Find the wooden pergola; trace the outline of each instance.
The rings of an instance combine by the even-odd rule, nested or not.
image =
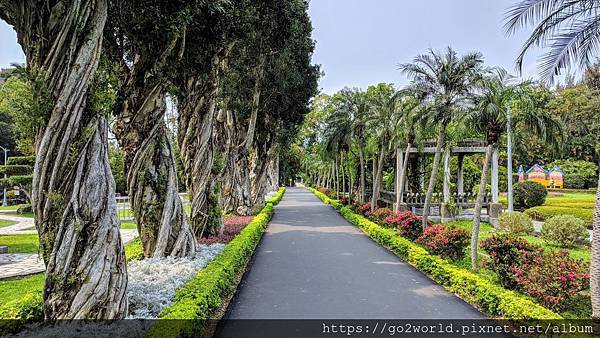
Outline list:
[[[477,139],[467,139],[445,148],[442,159],[443,175],[443,192],[435,194],[431,206],[440,206],[440,215],[443,221],[449,220],[453,218],[446,205],[453,201],[459,208],[473,208],[476,194],[464,191],[464,169],[463,164],[465,156],[486,152],[486,141]],[[483,206],[488,208],[488,215],[494,224],[502,209],[499,203],[499,164],[498,149],[493,152],[491,163],[491,194],[486,195]],[[394,192],[382,191],[380,199],[384,202],[393,205],[396,200],[396,193],[399,189],[398,183],[400,179],[400,169],[406,159],[403,149],[398,148],[396,152],[396,183]],[[405,179],[405,192],[401,198],[401,203],[405,207],[422,207],[425,199],[425,194],[420,194],[408,191],[408,179]],[[409,152],[409,157],[435,154],[436,148],[435,140],[424,141],[422,148],[412,147]],[[456,179],[457,192],[451,195],[450,188],[451,176],[450,165],[451,156],[458,156],[458,171]]]

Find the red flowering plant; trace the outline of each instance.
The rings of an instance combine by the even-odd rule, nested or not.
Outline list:
[[[385,208],[379,208],[372,211],[370,211],[367,215],[368,218],[375,222],[385,226],[385,220],[390,216],[394,215],[394,213],[391,209]]]
[[[414,241],[423,233],[422,218],[416,215],[409,211],[404,211],[402,212],[398,212],[394,215],[390,216],[386,218],[385,222],[389,227],[393,227],[397,228],[400,234]]]
[[[465,250],[468,246],[470,237],[464,229],[447,227],[441,224],[426,227],[421,236],[417,238],[416,242],[422,244],[430,253],[435,254],[447,259],[454,260],[459,260],[464,257]]]
[[[589,288],[589,280],[588,267],[583,261],[571,258],[567,251],[559,251],[551,250],[547,254],[535,257],[532,263],[526,270],[519,271],[520,276],[518,282],[521,289],[533,297],[546,307],[553,310],[559,311],[563,310],[566,303],[580,292]]]
[[[343,196],[342,195],[339,199],[339,200],[341,204],[347,206],[345,205],[350,205],[350,201],[349,197]]]
[[[495,235],[486,239],[480,245],[490,257],[486,265],[487,267],[496,272],[503,287],[510,289],[520,289],[522,281],[524,277],[524,271],[527,271],[537,258],[538,259],[543,253],[543,248],[530,243],[526,240],[509,233],[502,233],[504,234]]]
[[[370,213],[371,209],[371,204],[369,203],[361,204],[357,203],[355,206],[355,211],[360,214],[364,216],[366,216]]]
[[[211,236],[206,238],[202,238],[197,241],[201,244],[228,243],[238,234],[253,220],[254,216],[224,216],[224,224],[223,233],[218,236]]]

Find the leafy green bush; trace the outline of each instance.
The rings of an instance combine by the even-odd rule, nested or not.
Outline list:
[[[205,328],[206,322],[234,291],[238,283],[238,278],[244,271],[261,237],[271,218],[274,209],[273,204],[269,202],[253,220],[229,243],[221,254],[180,289],[176,293],[173,305],[166,308],[160,313],[159,318],[170,320],[157,321],[146,334],[147,337],[181,337],[200,336]],[[278,200],[272,202],[278,202],[283,193],[281,193]],[[285,189],[281,187],[280,192]]]
[[[18,157],[9,157],[7,163],[7,165],[21,165],[34,166],[35,162],[35,156],[22,156]]]
[[[557,244],[563,247],[572,247],[577,243],[585,241],[589,235],[584,221],[571,215],[559,215],[552,217],[545,222],[542,228],[541,237],[546,240]]]
[[[532,208],[525,211],[525,213],[534,219],[540,221],[544,221],[554,216],[561,215],[571,215],[576,217],[584,221],[588,228],[591,228],[592,221],[593,215],[593,209],[583,208],[562,207],[554,206],[540,206]]]
[[[15,211],[19,214],[23,214],[30,213],[34,212],[32,210],[32,206],[29,204],[24,204],[20,206],[19,206],[17,210]]]
[[[44,319],[42,294],[39,290],[28,294],[23,298],[9,302],[0,307],[0,335],[13,334],[22,330],[23,326],[27,323],[40,321]]]
[[[0,175],[6,175],[10,176],[17,175],[25,175],[29,174],[33,172],[33,168],[31,166],[27,165],[9,165],[5,166],[0,166]]]
[[[526,181],[522,182],[515,184],[513,193],[514,195],[514,206],[519,209],[528,209],[536,206],[540,206],[544,204],[547,193],[546,188],[542,185],[536,182],[532,181]]]
[[[534,232],[534,227],[533,222],[529,216],[523,213],[519,212],[504,212],[499,218],[499,225],[502,230],[510,232],[516,234],[530,234]]]
[[[564,174],[563,180],[566,188],[581,189],[585,189],[592,188],[597,186],[597,165],[594,163],[585,161],[561,160],[553,163],[560,167]]]

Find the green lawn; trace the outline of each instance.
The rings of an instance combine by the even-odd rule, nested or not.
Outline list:
[[[32,275],[17,279],[4,280],[0,281],[0,307],[4,304],[10,301],[22,298],[27,294],[33,291],[42,291],[44,283],[44,273],[39,273]]]
[[[587,192],[561,192],[551,191],[547,197],[544,205],[528,209],[526,213],[536,220],[543,221],[553,216],[560,215],[571,215],[579,218],[585,221],[589,226],[592,222],[593,212],[595,205],[595,194]],[[501,203],[505,206],[507,205],[507,197],[504,195],[499,198]]]
[[[0,219],[0,228],[3,227],[10,226],[18,223],[14,221]]]
[[[3,215],[7,215],[21,217],[30,218],[34,218],[34,217],[33,213],[23,213],[21,214],[16,212],[16,211],[14,211],[9,212],[4,212],[0,214],[0,218],[2,214]]]
[[[27,235],[20,235],[0,236],[0,246],[9,246],[9,253],[37,253],[39,245],[38,234],[29,234]]]
[[[123,229],[137,229],[137,227],[136,223],[130,222],[122,222],[120,228]]]
[[[552,250],[568,250],[572,258],[581,259],[587,262],[591,261],[591,250],[587,247],[578,247],[567,249],[561,247],[551,243],[549,243],[539,237],[531,235],[523,235],[519,237],[525,238],[528,242],[542,246],[547,249]],[[479,240],[480,242],[492,236],[496,230],[488,223],[481,223],[480,227]],[[456,226],[465,229],[469,233],[471,233],[472,223],[471,221],[460,221],[451,223]],[[479,247],[478,251],[480,255],[486,255],[485,251]]]
[[[12,206],[0,206],[0,210],[15,210],[15,211],[21,206],[19,205],[14,205]]]

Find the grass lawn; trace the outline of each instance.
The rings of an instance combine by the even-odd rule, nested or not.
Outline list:
[[[10,226],[18,223],[14,221],[0,219],[0,228],[3,227]]]
[[[30,292],[35,291],[42,291],[44,283],[44,273],[39,273],[32,275],[17,279],[13,279],[5,280],[0,281],[0,307],[6,303],[13,300],[19,299],[23,297]]]
[[[551,191],[548,195],[544,204],[544,205],[528,209],[526,213],[536,220],[543,221],[553,216],[560,215],[571,215],[579,218],[585,221],[590,227],[592,222],[593,212],[595,205],[595,194],[587,192],[563,192]],[[507,196],[505,195],[500,196],[500,201],[506,208],[507,204]]]
[[[0,210],[12,210],[16,211],[21,205],[14,205],[10,206],[0,206]]]
[[[122,222],[120,226],[121,229],[137,229],[137,227],[136,223],[128,222]]]
[[[9,246],[9,253],[38,253],[39,242],[37,234],[28,234],[26,235],[20,235],[0,236],[0,246]]]
[[[21,217],[30,218],[34,218],[34,217],[33,213],[22,213],[22,214],[15,212],[17,211],[12,212],[13,211],[9,212],[4,212],[0,214],[0,218],[2,214],[7,215]]]

